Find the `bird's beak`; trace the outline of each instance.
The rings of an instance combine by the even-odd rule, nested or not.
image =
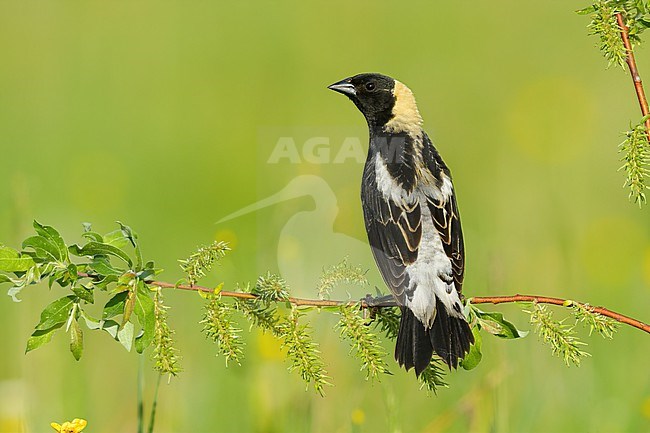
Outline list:
[[[347,78],[343,80],[328,86],[328,89],[335,91],[348,96],[356,96],[356,90],[353,84],[350,83],[350,79]]]

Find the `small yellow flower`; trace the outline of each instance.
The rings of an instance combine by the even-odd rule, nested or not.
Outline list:
[[[358,408],[352,412],[351,417],[352,423],[356,425],[360,425],[364,424],[365,420],[365,412]]]
[[[59,433],[78,433],[82,431],[87,425],[87,421],[83,419],[75,419],[71,422],[64,422],[61,426],[57,423],[51,423],[51,427]]]

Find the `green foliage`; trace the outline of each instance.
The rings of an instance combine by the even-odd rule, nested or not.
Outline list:
[[[273,335],[278,336],[278,318],[276,314],[276,308],[266,303],[259,300],[243,299],[239,299],[235,301],[235,306],[244,316],[250,323],[252,328],[254,326],[265,332],[269,331]]]
[[[6,246],[0,245],[0,271],[14,274],[11,276],[4,275],[0,282],[11,282],[12,286],[7,293],[15,302],[19,302],[17,296],[24,287],[37,283],[43,278],[49,277],[50,286],[56,281],[63,285],[67,285],[69,280],[76,280],[76,267],[69,263],[68,252],[66,246],[58,232],[51,227],[42,225],[34,220],[33,226],[37,234],[26,239],[23,243],[23,251],[19,252]]]
[[[286,301],[289,297],[288,287],[285,281],[278,275],[269,272],[264,276],[260,276],[257,281],[257,282],[252,291],[261,301],[266,303],[271,302]]]
[[[280,315],[276,307],[271,303],[285,302],[289,295],[286,283],[278,276],[269,273],[265,276],[260,277],[251,292],[257,295],[259,299],[237,299],[234,304],[236,309],[241,312],[251,325],[256,327],[265,332],[269,332],[275,337],[279,339],[283,348],[287,350],[286,356],[290,362],[288,371],[297,371],[308,387],[311,383],[320,396],[324,394],[324,385],[330,385],[318,348],[318,344],[313,340],[308,324],[300,325],[298,320],[305,314],[294,306],[288,316]]]
[[[446,373],[443,366],[442,362],[435,354],[430,363],[420,375],[419,380],[421,384],[420,389],[426,389],[430,393],[437,394],[438,387],[448,387],[448,385],[444,379]]]
[[[587,26],[591,35],[595,35],[599,37],[599,49],[608,61],[608,66],[615,65],[624,67],[626,63],[627,52],[621,38],[621,30],[617,22],[615,13],[619,11],[613,1],[604,0],[596,2],[591,6],[577,12],[581,14],[590,14],[592,21]]]
[[[225,256],[230,249],[227,243],[222,241],[215,241],[208,246],[201,247],[196,251],[190,255],[190,257],[184,260],[178,260],[182,269],[187,275],[190,285],[194,285],[197,281],[205,276],[211,269],[214,263]]]
[[[310,332],[308,324],[299,325],[299,319],[304,315],[295,305],[291,310],[290,314],[278,324],[277,331],[279,337],[282,343],[282,347],[287,349],[287,356],[290,362],[289,371],[298,371],[301,377],[307,385],[312,384],[314,388],[321,396],[324,395],[324,385],[330,385],[326,371],[318,349],[318,344],[314,342]]]
[[[546,306],[533,302],[531,310],[523,310],[530,314],[530,322],[534,327],[536,332],[545,343],[551,346],[553,354],[558,356],[563,359],[567,366],[574,365],[579,366],[582,357],[591,356],[587,353],[579,348],[587,344],[578,339],[575,334],[574,326],[564,323],[566,319],[561,321],[555,321],[551,312]]]
[[[117,247],[107,243],[91,241],[81,247],[77,245],[73,245],[70,247],[70,251],[73,255],[81,257],[86,256],[94,257],[95,256],[103,257],[112,256],[121,259],[130,268],[132,267],[133,263],[131,259],[127,253],[121,249]]]
[[[131,299],[135,298],[134,307],[135,314],[143,331],[135,338],[135,345],[137,353],[143,353],[146,348],[152,343],[155,335],[155,308],[150,291],[146,285],[140,280],[134,295]],[[124,320],[127,321],[126,317]]]
[[[589,328],[589,335],[592,335],[593,331],[595,331],[604,338],[612,339],[614,334],[617,330],[618,322],[606,316],[602,315],[595,311],[593,307],[573,302],[568,302],[567,305],[573,309],[576,320],[576,323],[581,323]]]
[[[173,333],[167,322],[167,308],[164,304],[161,289],[153,279],[160,272],[152,261],[144,262],[136,234],[129,227],[119,223],[119,229],[103,235],[93,231],[89,224],[85,224],[81,244],[68,246],[54,228],[34,222],[35,235],[24,240],[22,252],[0,245],[0,283],[10,284],[9,294],[13,297],[26,285],[47,281],[50,287],[56,283],[68,292],[44,307],[34,331],[27,341],[26,353],[36,349],[49,342],[60,328],[69,334],[69,349],[77,361],[83,355],[85,335],[82,324],[89,330],[106,332],[129,352],[133,346],[139,354],[153,345],[151,354],[155,371],[175,377],[181,370],[179,352],[174,346]],[[242,291],[256,297],[236,299],[232,302],[223,301],[217,290],[204,296],[207,300],[202,324],[204,333],[218,345],[218,350],[225,358],[227,366],[230,362],[242,363],[244,343],[239,329],[232,316],[238,311],[253,326],[270,333],[281,342],[290,363],[288,371],[297,371],[306,384],[322,395],[329,379],[317,344],[313,339],[309,325],[299,323],[305,312],[315,307],[300,309],[294,304],[288,312],[283,305],[292,303],[287,283],[276,274],[268,273],[259,277],[253,287],[246,285]],[[400,313],[397,307],[373,308],[363,311],[358,304],[345,304],[340,306],[321,308],[338,312],[340,319],[336,326],[342,338],[349,342],[368,379],[379,379],[381,374],[390,374],[378,332],[395,341],[399,330]],[[537,332],[567,364],[579,364],[580,357],[588,355],[578,347],[584,344],[575,339],[573,327],[553,320],[550,311],[535,303],[529,314]],[[468,303],[465,312],[471,325],[475,341],[461,365],[466,370],[474,368],[481,362],[481,329],[500,338],[515,339],[526,336],[498,312],[485,312]],[[205,274],[213,263],[228,250],[226,244],[218,242],[203,248],[180,263],[192,283]],[[319,289],[325,295],[337,284],[344,282],[366,285],[365,274],[359,267],[352,267],[345,260],[324,272]],[[610,339],[615,329],[615,322],[597,313],[591,307],[570,302],[566,306],[572,308],[576,321]],[[446,385],[441,360],[436,357],[420,376],[421,387],[435,393],[438,387]],[[101,317],[96,320],[84,308],[96,302],[102,307]]]
[[[27,342],[25,353],[26,353],[36,349],[45,344],[51,341],[55,331],[62,327],[64,323],[60,323],[48,329],[44,330],[37,330],[32,333]]]
[[[70,331],[70,335],[71,339],[70,344],[70,350],[76,360],[80,360],[83,350],[83,332],[76,318],[73,318],[71,322]]]
[[[628,32],[632,43],[636,45],[641,43],[640,35],[648,28],[650,27],[650,6],[646,0],[609,0],[609,2],[617,11],[622,12],[624,17],[626,26],[629,28]]]
[[[169,307],[164,305],[162,290],[159,288],[155,291],[154,300],[154,312],[155,324],[152,357],[154,364],[154,369],[161,374],[168,374],[170,378],[177,375],[181,371],[180,362],[180,357],[178,354],[178,349],[175,348],[173,339],[174,331],[171,330],[167,322],[167,311]]]
[[[609,63],[625,67],[628,54],[622,39],[622,30],[617,21],[616,15],[620,14],[628,28],[628,35],[632,45],[637,45],[641,43],[641,33],[650,27],[650,6],[646,0],[600,0],[591,6],[577,12],[584,15],[590,15],[592,20],[588,26],[591,34],[597,35],[600,39],[599,48]],[[649,144],[645,124],[646,116],[640,122],[625,133],[626,139],[618,146],[624,163],[620,170],[625,170],[627,176],[623,187],[628,187],[630,200],[641,206],[646,203],[646,178],[649,174],[647,167],[650,156]]]
[[[227,366],[230,361],[233,361],[240,365],[243,354],[243,342],[240,335],[241,329],[236,327],[231,318],[234,309],[229,305],[222,301],[219,295],[209,295],[209,300],[205,308],[205,314],[203,319],[200,323],[204,325],[203,330],[207,337],[214,341],[218,346],[219,351],[225,358]]]
[[[26,254],[24,255],[19,254],[18,251],[0,244],[0,271],[9,272],[25,272],[34,266],[34,261],[32,257]],[[6,278],[3,282],[10,282]]]
[[[353,266],[347,263],[347,256],[339,263],[324,270],[321,276],[317,287],[319,299],[328,299],[333,288],[342,283],[355,285],[363,287],[368,285],[368,281],[366,275],[367,271],[365,271],[359,266]]]
[[[576,12],[582,15],[589,15],[592,20],[588,26],[591,34],[599,36],[600,40],[599,47],[611,64],[625,65],[626,52],[620,36],[621,29],[618,24],[616,18],[617,13],[622,14],[623,20],[628,29],[628,35],[632,44],[637,45],[641,43],[640,35],[650,26],[650,6],[646,0],[600,0],[588,7]]]
[[[375,326],[379,328],[390,340],[396,340],[399,330],[400,316],[398,307],[387,307],[383,308],[371,308],[371,318],[373,318],[375,322]]]
[[[624,163],[620,170],[625,170],[627,177],[623,187],[629,187],[629,196],[630,200],[636,202],[640,207],[647,202],[645,192],[650,187],[646,185],[646,179],[650,173],[647,168],[650,161],[650,146],[645,125],[646,116],[640,122],[625,133],[626,138],[620,145],[620,151],[623,155],[622,160]]]
[[[74,304],[75,297],[73,295],[69,295],[54,301],[50,304],[42,311],[40,321],[36,326],[36,330],[43,330],[48,329],[55,325],[64,323],[67,321]]]
[[[524,338],[528,333],[528,331],[521,331],[516,328],[515,325],[505,319],[502,313],[498,312],[485,312],[473,305],[469,303],[469,321],[474,324],[480,330],[484,330],[489,333],[500,338],[509,339]]]
[[[30,259],[33,264],[30,268],[23,272],[21,271],[10,271],[16,273],[11,277],[6,276],[2,282],[11,282],[12,284],[7,293],[12,298],[14,302],[20,302],[17,296],[22,290],[24,288],[30,285],[40,282],[43,274],[48,275],[50,274],[51,270],[49,265],[36,264]]]
[[[461,360],[460,365],[466,370],[470,370],[476,368],[482,360],[482,336],[480,331],[484,331],[499,338],[506,339],[517,339],[525,337],[528,333],[527,331],[519,331],[516,326],[504,318],[503,314],[498,312],[486,312],[481,310],[466,300],[465,307],[465,315],[470,325],[474,338],[474,344],[471,345],[469,353]]]
[[[40,321],[36,326],[34,332],[27,342],[26,352],[36,349],[50,341],[55,331],[60,328],[67,322],[66,331],[70,328],[71,322],[76,323],[71,332],[71,344],[70,349],[76,359],[79,360],[82,351],[83,345],[82,333],[77,324],[76,313],[77,310],[74,296],[70,295],[65,297],[55,300],[42,311]]]
[[[362,312],[358,305],[344,305],[339,308],[340,319],[337,325],[342,338],[349,341],[355,353],[356,357],[360,359],[362,363],[361,369],[366,371],[366,379],[378,379],[381,374],[390,374],[387,364],[384,360],[385,352],[380,343],[378,336],[372,332],[369,326],[369,320],[363,317]]]
[[[137,235],[127,226],[118,222],[119,228],[103,235],[93,231],[90,224],[85,224],[82,235],[83,243],[68,246],[58,231],[52,227],[34,221],[33,226],[36,234],[24,240],[20,252],[4,246],[0,246],[0,282],[12,284],[8,293],[16,302],[18,293],[26,286],[44,281],[51,287],[55,284],[68,290],[68,294],[57,299],[43,309],[40,319],[27,343],[26,352],[39,348],[50,341],[57,330],[63,327],[70,337],[70,350],[75,359],[79,360],[84,350],[84,333],[81,318],[89,331],[105,331],[129,351],[135,342],[137,352],[142,352],[153,342],[155,331],[155,309],[148,283],[158,271],[153,262],[143,263]],[[94,319],[85,310],[86,305],[96,303],[97,292],[107,292],[101,319]],[[135,318],[139,324],[140,332],[135,338]]]
[[[471,345],[469,353],[461,360],[460,365],[466,370],[470,370],[476,368],[482,359],[482,337],[480,333],[480,326],[479,325],[472,327],[471,331],[474,337],[474,344]]]
[[[23,249],[31,248],[35,251],[31,256],[39,261],[46,262],[56,261],[63,264],[68,261],[68,251],[66,245],[58,231],[52,227],[42,225],[34,220],[33,226],[38,236],[33,236],[23,241]]]

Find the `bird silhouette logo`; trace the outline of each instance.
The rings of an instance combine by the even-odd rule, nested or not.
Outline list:
[[[339,210],[337,197],[333,189],[322,177],[314,175],[301,175],[292,179],[278,192],[240,209],[220,219],[218,225],[272,206],[279,206],[283,203],[299,198],[310,198],[314,206],[310,209],[298,211],[289,218],[280,230],[277,248],[277,262],[280,275],[286,281],[297,296],[313,296],[324,267],[336,264],[346,257],[348,262],[369,269],[372,265],[372,260],[367,243],[346,234],[335,231],[334,226]]]

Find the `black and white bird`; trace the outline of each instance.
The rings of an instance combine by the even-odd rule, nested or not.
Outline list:
[[[389,77],[375,73],[357,75],[332,84],[329,88],[350,98],[366,118],[369,129],[369,150],[363,174],[361,195],[365,224],[371,248],[380,273],[402,311],[394,358],[408,370],[414,367],[418,377],[430,363],[434,351],[451,368],[456,368],[460,360],[467,354],[474,339],[464,314],[461,299],[465,260],[464,245],[459,213],[450,171],[422,127],[422,122],[412,91],[400,82]]]

